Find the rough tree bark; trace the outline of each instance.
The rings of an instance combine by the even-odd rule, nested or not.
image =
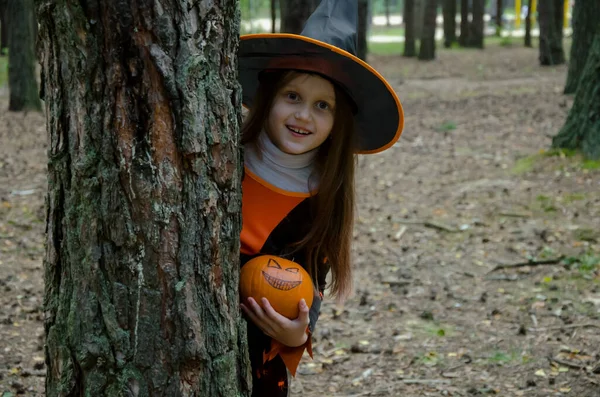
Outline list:
[[[281,19],[280,32],[299,34],[302,30],[306,21],[320,2],[320,0],[280,0],[280,17]]]
[[[456,0],[443,0],[442,10],[443,14],[444,45],[445,48],[449,48],[457,41],[456,34],[456,18],[457,4]]]
[[[437,0],[426,0],[422,31],[418,59],[421,60],[430,60],[435,59],[435,35],[437,11]]]
[[[485,0],[473,0],[472,7],[472,20],[469,26],[469,34],[468,47],[483,49],[484,47],[484,27],[485,25],[484,20],[485,4]]]
[[[595,160],[600,160],[600,32],[596,32],[581,78],[581,82],[578,86],[574,102],[564,125],[560,131],[553,139],[552,146],[556,148],[563,148],[575,150],[581,150],[585,157]]]
[[[532,20],[532,1],[534,0],[529,0],[525,23],[525,27],[524,46],[527,47],[531,48],[532,46],[531,34]]]
[[[237,52],[240,18],[236,0],[190,2],[183,0],[143,1],[37,0],[41,62],[45,77],[47,130],[49,135],[44,314],[46,338],[46,396],[248,396],[250,387],[245,328],[240,318],[238,289],[240,214],[241,201],[239,139],[241,91],[237,81]]]
[[[586,63],[590,48],[593,42],[595,34],[600,31],[600,1],[576,1],[574,6],[572,23],[573,31],[572,45],[570,51],[569,63],[567,79],[564,94],[570,94],[575,93],[579,84],[583,69]]]
[[[367,60],[368,46],[367,42],[369,6],[369,0],[358,0],[358,18],[357,41],[357,56],[361,59],[365,61]]]
[[[7,9],[7,0],[0,0],[0,56],[5,55],[8,49],[8,21],[6,13]]]
[[[405,39],[403,56],[408,57],[412,57],[416,56],[415,33],[415,5],[414,0],[404,0],[404,6],[403,19],[405,30]]]
[[[469,0],[461,0],[461,12],[460,29],[459,44],[464,47],[468,46],[469,42],[469,32],[470,28],[469,17],[470,11],[469,4]]]
[[[563,37],[563,15],[564,13],[563,0],[544,0],[539,2],[538,8],[540,33],[539,42],[539,56],[540,64],[545,66],[552,65],[556,65],[565,63],[565,58],[562,41]]]
[[[11,27],[8,34],[8,47],[14,51],[9,51],[8,77],[10,94],[9,103],[9,111],[41,110],[41,102],[39,98],[38,86],[35,69],[36,61],[34,48],[35,38],[34,40],[33,15],[34,9],[33,4],[33,0],[9,1],[7,5],[7,16],[10,21]]]

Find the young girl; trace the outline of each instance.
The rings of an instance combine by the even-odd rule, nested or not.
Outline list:
[[[288,371],[293,375],[305,349],[312,355],[311,338],[318,316],[327,276],[331,270],[331,293],[341,299],[348,295],[351,283],[350,248],[352,233],[354,201],[354,169],[356,153],[376,153],[393,145],[399,138],[403,125],[402,107],[396,95],[387,82],[373,69],[355,56],[357,8],[356,0],[323,0],[307,22],[301,35],[281,34],[242,35],[239,55],[240,75],[245,105],[251,109],[242,129],[242,141],[245,151],[245,175],[243,181],[241,264],[258,255],[276,255],[301,264],[310,274],[316,287],[313,302],[310,309],[303,300],[299,303],[299,317],[291,320],[276,313],[266,299],[257,302],[250,298],[240,304],[248,320],[248,333],[253,379],[253,396],[288,396]]]

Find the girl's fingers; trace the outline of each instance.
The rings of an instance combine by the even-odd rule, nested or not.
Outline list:
[[[262,302],[264,310],[264,312],[268,317],[271,320],[276,323],[280,325],[288,319],[277,312],[275,310],[270,304],[270,303],[267,298],[262,298]]]
[[[301,299],[299,303],[299,314],[297,320],[301,322],[302,324],[307,325],[308,325],[310,320],[309,315],[309,309],[304,299]]]

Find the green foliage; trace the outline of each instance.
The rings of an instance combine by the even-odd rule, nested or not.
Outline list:
[[[550,197],[542,195],[538,195],[536,198],[540,205],[542,210],[545,212],[554,212],[558,209],[554,206],[553,201]]]
[[[384,43],[368,42],[368,50],[369,54],[380,55],[401,55],[404,51],[404,43],[396,42],[388,43]]]
[[[437,129],[438,132],[446,132],[451,131],[456,129],[457,127],[456,123],[452,121],[446,121],[448,122],[444,122],[441,126],[440,125]]]
[[[5,56],[4,57],[0,57],[0,87],[4,87],[7,83],[8,77],[8,58],[9,57]]]
[[[563,260],[563,263],[570,268],[577,269],[580,273],[587,274],[600,270],[600,256],[595,254],[591,250],[579,256],[574,256],[568,257]]]

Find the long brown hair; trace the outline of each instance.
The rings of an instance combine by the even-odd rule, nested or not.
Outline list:
[[[355,152],[355,126],[352,114],[353,109],[351,99],[333,82],[336,102],[333,127],[329,138],[319,147],[316,157],[316,171],[319,183],[318,191],[312,198],[313,222],[306,236],[294,244],[295,249],[306,251],[308,270],[314,280],[318,280],[320,266],[326,261],[332,272],[331,292],[341,300],[349,294],[351,287],[351,255],[350,251],[354,216],[354,177],[356,157]],[[306,72],[288,71],[276,71],[262,73],[259,87],[250,111],[242,127],[242,144],[255,142],[263,128],[273,104],[274,99],[279,90],[300,74]]]

